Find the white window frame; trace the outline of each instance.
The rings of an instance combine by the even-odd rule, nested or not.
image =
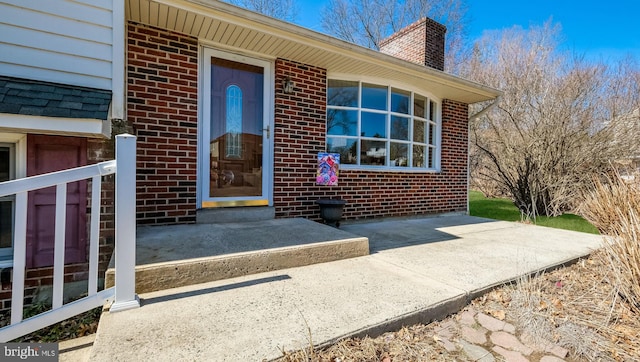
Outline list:
[[[364,79],[341,75],[328,75],[327,80],[327,93],[329,92],[329,80],[358,82],[358,98],[356,107],[332,106],[327,103],[327,115],[330,110],[348,110],[357,112],[357,129],[356,136],[329,135],[327,130],[326,139],[328,152],[329,138],[338,139],[356,139],[357,145],[356,158],[358,164],[349,164],[341,163],[341,169],[350,170],[369,170],[413,173],[418,172],[441,172],[441,131],[442,103],[440,99],[432,96],[429,92],[404,85],[378,79]],[[407,167],[390,165],[390,152],[386,152],[385,166],[361,164],[361,140],[378,141],[384,141],[389,146],[391,142],[407,144],[409,157]],[[370,113],[380,113],[386,115],[386,138],[361,137],[361,116],[363,111]],[[362,89],[363,83],[387,87],[387,105],[384,111],[362,107]],[[391,120],[392,116],[397,116],[410,119],[408,142],[391,138]],[[408,115],[391,111],[391,99],[392,89],[410,92],[409,107]],[[435,144],[429,142],[430,135],[426,136],[426,143],[413,141],[414,122],[416,119],[425,122],[425,133],[431,123],[435,128]],[[429,157],[433,154],[433,167],[428,167],[429,161],[425,159],[426,167],[413,167],[413,145],[425,146],[430,149]],[[425,98],[428,107],[424,118],[414,115],[414,96],[417,94]],[[428,118],[433,103],[437,107],[432,120]]]
[[[0,144],[4,147],[9,146],[12,157],[12,164],[10,168],[10,179],[26,178],[26,135],[18,133],[0,133]],[[13,261],[13,247],[9,248],[0,248],[0,268],[12,267]],[[14,201],[14,195],[0,198],[3,201]],[[12,217],[12,222],[15,223],[14,217]]]

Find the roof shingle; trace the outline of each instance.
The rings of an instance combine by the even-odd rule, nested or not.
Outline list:
[[[0,113],[5,113],[53,117],[84,118],[106,120],[108,116],[108,111],[112,93],[108,90],[97,89],[17,78],[0,76]]]

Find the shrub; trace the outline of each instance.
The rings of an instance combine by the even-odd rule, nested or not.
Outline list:
[[[611,267],[611,281],[618,289],[620,294],[635,312],[640,313],[640,182],[631,180],[625,180],[615,173],[615,175],[593,180],[593,189],[585,191],[585,200],[580,209],[582,215],[600,230],[604,236],[604,254],[610,263]]]

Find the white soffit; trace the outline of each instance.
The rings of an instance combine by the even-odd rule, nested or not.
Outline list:
[[[236,49],[273,58],[281,58],[323,68],[332,73],[349,74],[394,80],[428,90],[438,97],[468,103],[474,103],[494,99],[502,93],[498,90],[433,69],[415,64],[334,38],[320,33],[214,0],[127,0],[125,11],[127,20],[149,25],[193,36],[204,42],[216,44],[228,49]]]

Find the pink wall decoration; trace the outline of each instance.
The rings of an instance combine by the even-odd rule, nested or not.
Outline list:
[[[318,155],[318,169],[316,181],[316,185],[334,186],[338,185],[338,178],[340,159],[340,154],[334,153],[329,153],[319,152]]]

